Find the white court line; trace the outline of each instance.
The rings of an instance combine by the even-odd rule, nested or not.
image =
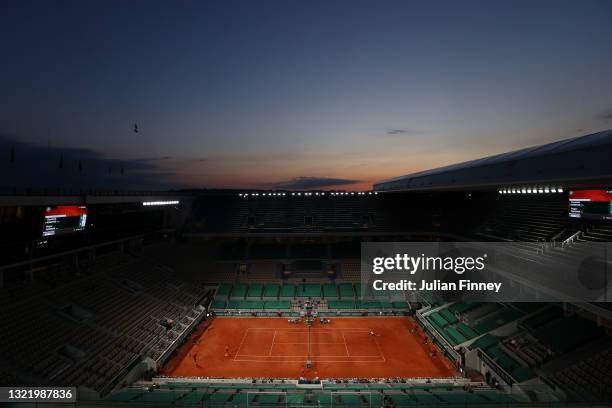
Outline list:
[[[307,332],[309,329],[299,328],[285,328],[273,327],[269,328],[261,327],[250,327],[246,330],[271,330],[294,331],[303,331]],[[314,331],[332,331],[336,330],[347,331],[361,331],[368,332],[371,330],[368,328],[316,328],[316,327],[311,330]]]
[[[310,342],[310,344],[345,344],[346,343],[340,342]],[[277,342],[275,343],[280,345],[284,344],[309,344],[308,342]]]
[[[268,356],[271,356],[271,353],[275,343],[275,339],[277,332],[275,329],[274,334],[270,348],[268,354]]]
[[[352,364],[359,363],[385,363],[386,361],[382,359],[374,360],[349,360],[327,359],[320,359],[315,357],[311,359],[313,362],[326,363],[348,363]],[[286,364],[287,363],[304,363],[303,358],[308,356],[297,356],[301,359],[291,360],[266,360],[266,361],[254,359],[238,359],[234,361],[238,362],[242,362],[261,363],[265,364],[276,363]]]
[[[247,357],[260,358],[262,362],[267,361],[266,359],[270,358],[275,359],[281,359],[287,357],[306,357],[308,354],[298,355],[282,355],[272,356],[262,355],[256,354],[258,355],[241,354],[240,357]],[[378,355],[353,355],[349,356],[343,355],[316,355],[315,358],[323,358],[327,357],[342,358],[363,358],[382,359],[382,356]],[[349,361],[348,359],[344,361]]]
[[[247,329],[244,334],[241,342],[238,349],[237,350],[234,356],[233,361],[237,361],[236,358],[239,354],[241,348],[245,340],[248,333],[248,329]]]
[[[245,320],[248,319],[252,319],[252,320],[264,318],[268,320],[282,320],[287,321],[287,316],[280,317],[276,316],[259,317],[241,316],[218,316],[214,318],[216,319],[223,320],[236,319],[240,318]],[[362,319],[378,319],[378,316],[336,316],[335,319],[345,320]],[[404,320],[407,318],[404,316],[385,316],[386,319],[400,319]]]
[[[350,357],[350,355],[346,341],[346,338],[343,330],[342,335],[343,338],[346,351],[347,357]]]
[[[240,356],[243,357],[247,357],[260,358],[264,359],[270,357],[274,359],[275,358],[296,357],[307,357],[307,354],[299,355],[283,355],[277,356],[255,355],[246,355],[244,354]],[[344,358],[349,358],[345,355],[323,355],[321,356],[314,356],[317,357],[325,357]],[[363,358],[368,357],[369,356],[359,356]],[[371,356],[373,357],[380,358],[380,356]]]
[[[298,328],[260,328],[248,327],[245,332],[241,341],[238,349],[233,357],[233,361],[245,361],[267,362],[264,360],[244,360],[236,358],[238,357],[258,357],[263,358],[306,357],[304,356],[294,356],[290,355],[272,356],[271,353],[272,349],[275,344],[275,339],[277,332],[290,331],[294,332],[297,331],[308,333],[308,329]],[[272,342],[268,355],[256,355],[240,354],[240,351],[250,330],[257,330],[274,331],[274,334]],[[345,356],[330,356],[330,357],[363,358],[382,358],[382,362],[386,361],[385,356],[382,354],[379,343],[374,339],[378,349],[379,356],[351,356],[346,342],[345,331],[352,332],[365,332],[369,333],[370,329],[349,328],[321,329],[314,328],[313,331],[318,332],[335,331],[340,330],[343,337],[344,342],[288,342],[286,343],[280,342],[276,344],[344,344],[347,355]],[[336,362],[334,361],[324,361],[314,360],[312,361],[327,362]],[[274,360],[267,360],[273,362],[279,362]],[[284,360],[287,362],[294,362],[292,361]],[[349,362],[347,361],[339,361],[342,362]],[[352,362],[359,362],[357,361],[349,361]]]

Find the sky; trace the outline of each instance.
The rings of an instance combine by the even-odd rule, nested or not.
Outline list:
[[[612,1],[405,1],[293,1],[120,1],[0,1],[0,175],[0,186],[159,188],[314,188],[369,189],[374,181],[612,128]]]

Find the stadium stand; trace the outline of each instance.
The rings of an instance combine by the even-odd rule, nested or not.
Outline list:
[[[283,284],[280,291],[280,298],[294,298],[294,297],[296,293],[296,286],[292,284]]]
[[[236,283],[238,284],[234,284],[232,290],[231,295],[231,299],[243,299],[247,296],[246,295],[249,290],[249,286],[245,284]]]
[[[261,299],[262,297],[264,288],[262,284],[256,283],[249,285],[248,294],[247,298],[250,299]]]
[[[244,274],[240,274],[239,278],[241,282],[252,283],[261,283],[270,282],[278,279],[279,275],[279,263],[275,261],[252,261],[249,266],[248,271]]]
[[[453,346],[462,344],[481,335],[490,332],[523,316],[523,312],[513,307],[505,307],[495,304],[454,304],[454,305],[442,308],[426,315],[425,317],[435,330],[440,335]]]
[[[232,293],[233,285],[231,284],[225,283],[221,283],[223,284],[220,284],[216,292],[215,297],[217,299],[225,299],[229,298],[230,293]]]
[[[280,284],[274,283],[267,283],[264,288],[263,297],[265,299],[278,299],[280,292],[281,287]]]
[[[232,406],[245,406],[248,400],[250,406],[285,406],[290,407],[313,406],[382,407],[437,406],[505,406],[518,403],[516,398],[492,389],[466,389],[466,387],[447,385],[438,389],[434,386],[410,386],[396,387],[392,384],[376,383],[351,383],[347,384],[323,383],[323,389],[302,392],[291,382],[283,383],[217,384],[201,383],[173,382],[172,386],[163,384],[158,388],[148,390],[128,388],[109,397],[109,401],[128,402],[135,404],[166,404],[174,406],[188,406],[199,405],[209,407]]]
[[[312,298],[314,297],[319,298],[321,295],[321,284],[303,284],[299,286],[298,285],[296,295],[297,297],[306,298]]]
[[[42,382],[50,384],[81,384],[99,392],[108,391],[119,374],[143,354],[158,360],[185,331],[203,316],[204,309],[197,306],[197,299],[203,295],[202,290],[179,280],[169,271],[138,259],[126,264],[124,257],[118,267],[86,276],[60,288],[44,291],[24,303],[2,309],[2,319],[13,329],[3,335],[0,341],[2,351],[11,351],[1,357],[15,366],[27,366]],[[173,322],[165,328],[162,322]]]
[[[556,383],[570,394],[573,400],[580,401],[610,401],[612,396],[612,384],[611,380],[612,360],[612,348],[608,347],[607,349],[590,355],[583,360],[574,364],[561,369],[552,376],[551,380]]]
[[[165,406],[270,406],[276,404],[316,406],[512,406],[520,402],[554,406],[557,401],[612,401],[610,375],[612,356],[609,305],[571,301],[543,304],[432,301],[424,299],[411,303],[390,298],[362,300],[359,242],[484,240],[511,242],[529,262],[560,262],[577,257],[580,249],[593,242],[609,242],[612,238],[610,223],[569,219],[567,212],[568,193],[524,195],[500,194],[491,185],[468,191],[393,192],[363,196],[285,196],[244,198],[233,192],[193,192],[193,212],[173,241],[142,250],[146,237],[113,244],[107,252],[88,249],[79,254],[63,253],[52,259],[32,257],[25,265],[3,270],[1,294],[0,381],[4,384],[78,385],[113,402]],[[319,306],[320,317],[410,318],[407,330],[413,330],[418,347],[433,347],[427,351],[465,378],[353,378],[329,379],[315,389],[299,388],[296,379],[226,378],[164,378],[154,372],[182,351],[203,321],[208,323],[217,315],[254,318],[262,316],[286,319],[303,315],[306,302]],[[133,386],[135,376],[127,375],[146,363],[152,372],[138,376],[141,382]],[[199,254],[199,247],[207,247],[206,254]]]
[[[612,226],[603,224],[592,224],[584,226],[580,234],[577,238],[578,241],[595,242],[608,242],[612,241]]]
[[[591,322],[577,316],[571,316],[566,318],[557,320],[543,325],[536,329],[533,334],[541,343],[547,345],[554,353],[563,354],[575,348],[579,345],[583,345],[598,338],[604,334],[603,329],[596,326]]]
[[[361,266],[359,261],[346,260],[346,261],[341,262],[341,275],[342,279],[346,281],[357,282],[361,280]]]
[[[499,197],[483,225],[474,234],[480,238],[507,241],[542,241],[549,240],[562,231],[567,224],[567,201],[558,196],[548,196],[535,201],[530,197],[523,197],[519,195],[510,197]]]
[[[205,276],[208,281],[212,283],[234,282],[236,278],[237,271],[236,270],[236,265],[231,263],[224,263],[220,262],[214,264],[212,268],[206,270]]]
[[[323,285],[323,297],[329,300],[338,298],[338,289],[336,285],[334,284],[327,284]]]
[[[487,334],[470,345],[471,350],[479,349],[488,356],[487,362],[493,362],[501,368],[505,372],[509,374],[514,381],[521,382],[534,377],[534,373],[527,368],[521,366],[520,363],[515,360],[505,352],[499,348],[499,340],[494,336]]]

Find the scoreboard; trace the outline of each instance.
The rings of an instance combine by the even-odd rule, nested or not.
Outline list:
[[[612,189],[599,189],[597,190],[582,190],[570,191],[569,196],[569,216],[573,218],[592,220],[612,220]]]
[[[43,230],[42,235],[45,237],[57,235],[67,234],[84,230],[86,226],[87,214],[87,208],[83,206],[56,206],[54,207],[47,207],[45,212]]]

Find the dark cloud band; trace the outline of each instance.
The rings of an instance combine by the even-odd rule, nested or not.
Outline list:
[[[74,188],[78,189],[89,188],[118,189],[165,189],[182,187],[172,181],[176,170],[161,167],[155,163],[166,158],[150,158],[127,160],[108,158],[93,149],[46,146],[41,146],[18,141],[8,135],[0,135],[0,152],[7,152],[0,157],[0,186],[4,188]]]
[[[338,178],[312,177],[297,177],[293,179],[269,184],[270,187],[281,189],[308,189],[328,187],[347,185],[352,185],[361,182],[361,180],[346,179]]]

